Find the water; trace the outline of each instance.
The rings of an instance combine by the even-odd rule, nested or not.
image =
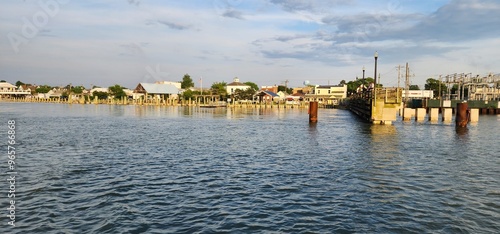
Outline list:
[[[9,200],[5,192],[9,186],[7,181],[2,182],[0,233],[212,233],[216,232],[313,233],[500,233],[500,142],[498,133],[500,116],[481,116],[479,123],[468,127],[467,131],[456,131],[454,124],[398,122],[389,127],[362,123],[348,111],[319,109],[319,123],[312,125],[308,123],[307,110],[287,109],[245,110],[157,107],[12,103],[0,103],[1,137],[7,140],[7,120],[15,118],[17,131],[16,228],[11,228],[6,217]],[[2,174],[7,178],[7,158],[3,157]],[[6,152],[6,140],[2,140],[2,149]]]

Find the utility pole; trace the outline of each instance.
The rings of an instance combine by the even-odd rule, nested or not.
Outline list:
[[[398,65],[397,69],[398,67],[398,86],[396,87],[400,88],[400,80],[401,76],[400,73],[401,69],[401,65]]]
[[[438,93],[440,102],[440,108],[441,106],[441,101],[442,97],[441,92],[441,85],[442,75],[439,75],[438,89]]]
[[[405,82],[405,105],[406,107],[406,103],[409,97],[409,67],[408,63],[406,63],[406,67]]]

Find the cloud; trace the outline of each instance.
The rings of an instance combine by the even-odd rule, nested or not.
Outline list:
[[[141,0],[127,0],[127,2],[131,5],[139,6],[141,2]]]
[[[281,7],[286,11],[294,12],[299,11],[312,11],[310,12],[321,11],[325,8],[330,8],[339,5],[349,5],[353,2],[349,0],[270,0],[271,3],[277,5]]]
[[[230,18],[240,19],[240,20],[244,19],[243,17],[243,13],[240,11],[232,9],[227,9],[223,14],[222,12],[222,16]]]
[[[157,22],[170,28],[170,29],[181,30],[186,30],[191,28],[191,26],[189,25],[180,24],[180,23],[171,22],[163,20],[158,20]]]
[[[120,55],[125,56],[143,56],[145,55],[143,50],[140,45],[139,45],[135,43],[132,43],[128,44],[123,44],[119,46],[124,50]]]
[[[500,36],[500,32],[497,28],[500,23],[500,15],[496,13],[500,8],[500,2],[494,1],[482,1],[453,0],[427,16],[420,13],[405,13],[401,11],[382,10],[368,14],[363,12],[354,14],[340,15],[326,15],[321,20],[322,26],[317,31],[300,35],[276,35],[266,39],[256,40],[253,44],[259,47],[263,56],[267,58],[280,59],[290,58],[306,61],[320,61],[331,65],[332,61],[336,64],[351,63],[354,57],[370,56],[376,50],[382,51],[387,56],[386,61],[396,62],[407,59],[410,54],[413,59],[430,54],[438,56],[457,50],[464,50],[466,47],[448,43],[434,43],[438,42],[461,42],[496,37]],[[281,5],[288,10],[312,10],[317,1],[282,0],[272,0],[273,3]],[[339,4],[343,1],[333,1]]]
[[[443,41],[462,41],[500,36],[500,32],[498,26],[500,24],[500,1],[455,0],[439,9],[414,27],[407,30],[404,35],[414,40],[431,39]]]

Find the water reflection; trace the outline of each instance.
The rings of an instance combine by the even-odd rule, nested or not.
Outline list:
[[[371,147],[370,150],[374,156],[393,157],[398,155],[399,147],[399,142],[397,128],[393,125],[370,125],[370,135],[371,141],[369,145]]]
[[[458,136],[464,136],[468,135],[469,130],[468,127],[463,127],[457,126],[456,125],[455,130]]]

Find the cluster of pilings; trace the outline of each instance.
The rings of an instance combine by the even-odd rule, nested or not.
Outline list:
[[[400,116],[402,116],[403,121],[408,121],[412,120],[419,121],[425,121],[436,122],[440,121],[445,122],[452,122],[454,114],[457,124],[463,125],[463,121],[470,122],[474,123],[479,121],[479,117],[480,109],[474,108],[469,109],[466,103],[459,103],[456,108],[445,107],[439,108],[404,108],[400,110]]]

